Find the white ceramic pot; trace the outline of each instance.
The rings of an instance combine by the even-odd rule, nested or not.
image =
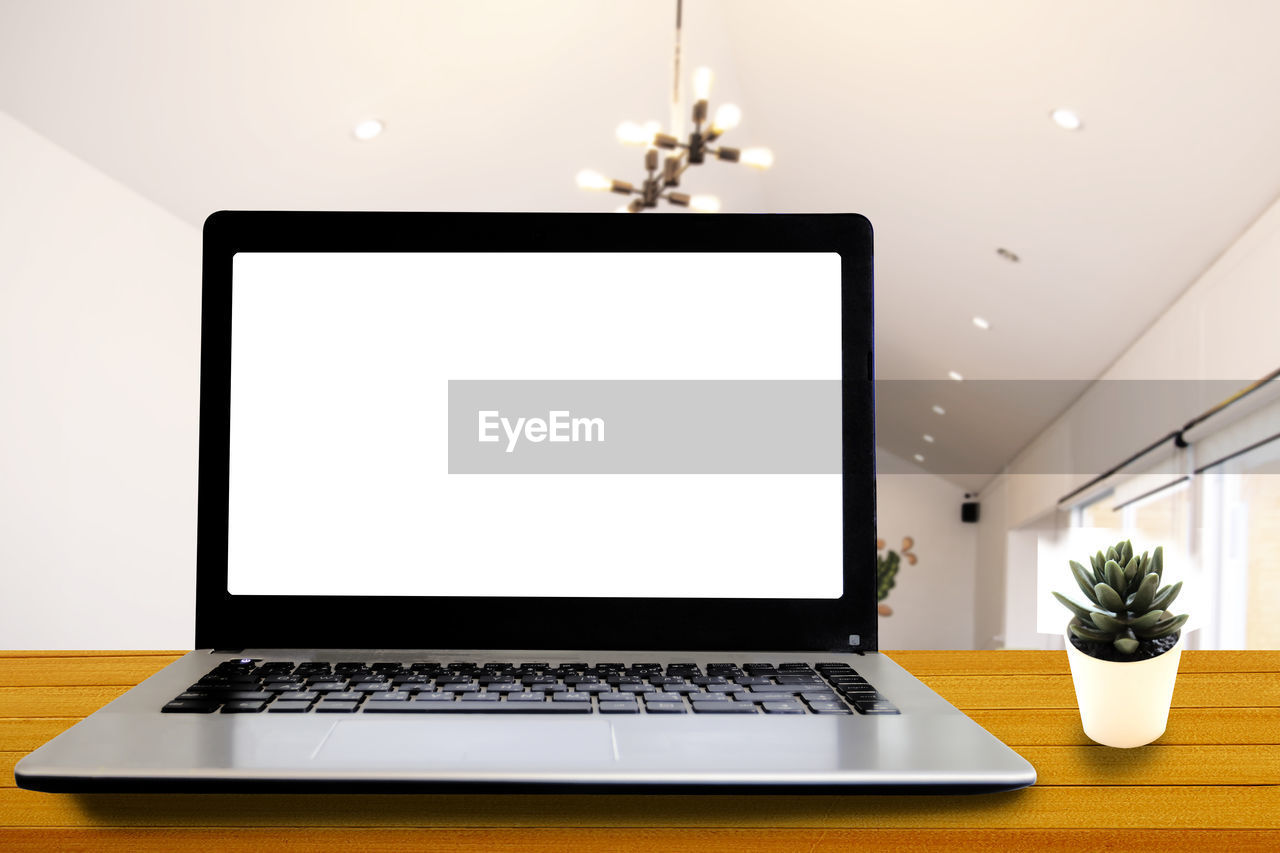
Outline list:
[[[1182,634],[1171,649],[1154,658],[1131,662],[1104,661],[1087,655],[1075,648],[1067,631],[1066,648],[1084,731],[1095,742],[1112,747],[1131,748],[1151,743],[1162,735],[1165,730],[1184,639]]]

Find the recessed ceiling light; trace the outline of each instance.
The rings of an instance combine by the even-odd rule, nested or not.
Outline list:
[[[925,457],[918,453],[914,455],[914,460],[921,463],[925,461]]]
[[[384,129],[384,123],[377,119],[370,118],[361,121],[354,126],[353,130],[353,134],[356,139],[362,141],[372,140],[381,134]]]
[[[925,442],[930,443],[934,443],[935,440],[933,436],[929,434],[924,434],[922,437]]]
[[[957,381],[962,381],[964,377],[956,371],[952,370],[948,374],[951,379]]]
[[[973,324],[977,327],[983,330],[988,330],[990,327],[990,323],[985,318],[978,316],[974,316],[972,319]]]
[[[939,415],[945,415],[946,413],[945,409],[939,405],[932,405],[932,411]]]
[[[1078,114],[1067,108],[1058,108],[1051,113],[1051,117],[1058,126],[1066,130],[1079,130],[1082,126],[1082,122]]]

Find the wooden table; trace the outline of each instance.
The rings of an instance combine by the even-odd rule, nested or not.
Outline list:
[[[1157,744],[1134,750],[1115,750],[1091,744],[1081,730],[1064,652],[892,652],[894,659],[1032,762],[1039,774],[1038,785],[1018,792],[975,796],[359,795],[55,795],[16,789],[11,769],[19,758],[177,657],[173,652],[0,652],[0,849],[242,850],[347,849],[489,849],[508,847],[531,851],[655,849],[676,851],[819,850],[1098,850],[1280,850],[1280,651],[1184,651],[1167,733]]]

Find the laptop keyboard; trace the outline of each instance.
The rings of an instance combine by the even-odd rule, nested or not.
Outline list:
[[[707,663],[705,667],[692,663],[612,663],[588,664],[433,662],[295,662],[242,659],[225,661],[163,707],[165,713],[366,713],[668,714],[891,715],[900,711],[846,663],[743,663]]]

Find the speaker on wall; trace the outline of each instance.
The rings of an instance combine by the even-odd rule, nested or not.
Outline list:
[[[980,506],[979,502],[975,500],[968,500],[973,496],[969,493],[965,493],[965,500],[962,504],[961,509],[961,521],[967,523],[978,523]]]

